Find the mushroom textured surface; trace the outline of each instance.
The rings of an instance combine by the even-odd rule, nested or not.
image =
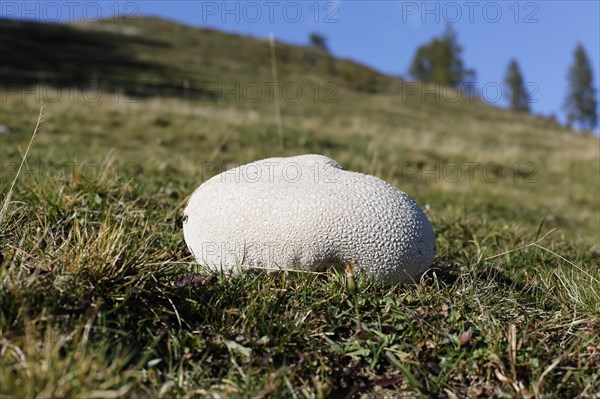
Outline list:
[[[345,263],[354,260],[356,272],[363,272],[385,283],[414,282],[431,266],[435,255],[435,236],[428,218],[415,202],[406,194],[377,177],[344,170],[335,160],[319,155],[304,155],[288,158],[272,158],[258,161],[229,170],[213,177],[200,186],[192,195],[184,212],[183,230],[185,241],[198,263],[213,270],[228,272],[247,267],[268,271],[292,269],[304,269],[322,271],[330,267],[342,268]]]

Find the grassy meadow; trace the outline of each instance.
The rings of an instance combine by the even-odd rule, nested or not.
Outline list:
[[[0,398],[114,398],[121,397],[206,398],[429,398],[599,398],[600,386],[600,139],[592,134],[571,132],[550,120],[504,110],[446,89],[425,87],[305,48],[276,44],[283,140],[280,144],[268,41],[187,27],[151,18],[89,25],[50,26],[0,21],[0,32],[28,30],[19,40],[2,42],[0,48],[12,54],[0,72],[1,81],[15,83],[2,89],[0,123],[9,131],[0,135],[0,205],[8,204],[0,219]],[[376,175],[411,195],[427,214],[436,232],[437,254],[434,266],[417,285],[383,287],[359,276],[355,296],[347,287],[347,276],[332,273],[244,274],[234,277],[208,274],[193,263],[182,237],[181,215],[189,195],[202,181],[229,168],[262,158],[317,153],[329,156],[348,169]],[[46,44],[26,40],[52,34],[60,44],[27,70],[21,62]],[[43,105],[43,117],[14,188],[10,191]],[[74,53],[86,59],[82,71],[72,66]],[[47,82],[34,82],[44,73]],[[67,65],[57,72],[54,63]]]

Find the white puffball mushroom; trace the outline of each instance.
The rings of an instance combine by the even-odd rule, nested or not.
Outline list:
[[[428,218],[415,202],[406,194],[377,177],[345,170],[336,161],[321,155],[303,155],[286,158],[272,158],[258,161],[229,170],[213,177],[200,186],[192,195],[184,212],[183,232],[186,243],[199,264],[215,271],[235,272],[238,267],[258,268],[267,271],[297,269],[322,271],[330,267],[338,267],[341,271],[346,262],[355,261],[355,272],[363,272],[385,283],[414,282],[431,266],[435,255],[435,236]]]

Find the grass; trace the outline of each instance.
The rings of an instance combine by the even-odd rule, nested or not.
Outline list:
[[[600,237],[598,137],[573,133],[543,119],[494,108],[477,101],[427,101],[390,92],[369,92],[337,80],[338,102],[315,101],[310,82],[328,82],[335,75],[278,57],[301,57],[302,49],[277,46],[279,81],[300,83],[308,95],[293,103],[282,98],[281,115],[286,147],[281,151],[273,103],[193,98],[133,98],[105,91],[95,102],[77,89],[54,100],[45,86],[3,91],[1,121],[10,131],[0,137],[0,201],[8,203],[0,229],[0,397],[28,398],[193,397],[400,397],[595,398],[600,392]],[[230,166],[261,158],[314,152],[331,156],[347,168],[378,175],[412,195],[425,210],[435,229],[438,249],[434,267],[418,285],[384,287],[357,275],[354,290],[345,274],[262,274],[249,272],[233,277],[207,274],[192,262],[181,233],[181,212],[190,193],[204,179]],[[149,19],[137,27],[157,33],[153,40],[192,40],[186,45],[213,48],[203,35],[189,36],[192,29]],[[241,81],[269,81],[271,74],[268,42],[232,37],[232,49],[247,42],[264,52],[263,67],[239,72]],[[29,142],[43,97],[46,115],[9,199],[8,193]],[[218,33],[205,33],[225,50],[212,60],[217,80],[230,76],[219,69],[231,56]],[[442,170],[472,162],[474,178],[454,181]]]

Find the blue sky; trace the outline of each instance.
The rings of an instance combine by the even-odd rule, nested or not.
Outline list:
[[[57,22],[86,18],[111,17],[118,13],[132,16],[151,15],[170,19],[192,25],[266,38],[273,31],[277,40],[306,45],[310,32],[316,31],[326,36],[331,52],[337,56],[352,59],[386,73],[405,76],[416,49],[442,32],[446,23],[452,24],[464,49],[465,66],[476,69],[479,87],[488,87],[487,99],[499,105],[506,106],[504,98],[499,99],[495,87],[502,84],[507,65],[511,58],[517,59],[526,80],[534,91],[532,109],[534,113],[548,115],[553,113],[564,121],[563,103],[567,92],[566,76],[577,43],[582,43],[592,62],[596,89],[600,78],[600,1],[581,1],[353,1],[349,0],[327,1],[184,1],[147,0],[143,1],[1,1],[0,14],[6,17]]]

